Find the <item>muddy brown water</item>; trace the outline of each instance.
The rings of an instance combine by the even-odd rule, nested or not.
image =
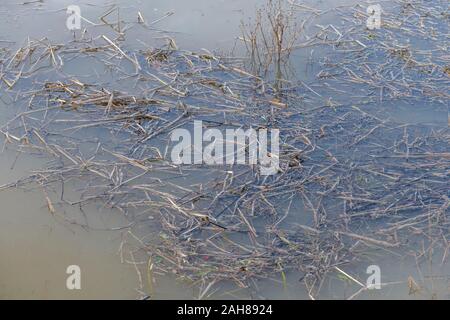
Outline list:
[[[81,212],[75,207],[55,208],[76,221],[88,219],[91,228],[87,229],[51,214],[48,209],[42,190],[30,187],[4,190],[0,194],[0,299],[77,299],[88,298],[135,299],[147,293],[146,275],[137,273],[128,256],[123,257],[120,251],[124,230],[115,230],[128,223],[120,213],[103,207],[99,204],[90,205]],[[155,26],[162,30],[170,31],[180,47],[193,50],[201,48],[226,52],[232,51],[240,32],[239,25],[254,14],[256,7],[264,4],[265,0],[196,0],[118,1],[90,0],[80,4],[83,16],[92,21],[113,5],[120,6],[122,19],[133,20],[139,10],[147,21],[155,21],[169,12],[174,12]],[[21,44],[25,39],[46,37],[55,41],[66,42],[72,40],[72,35],[65,27],[66,14],[65,9],[72,1],[47,1],[24,4],[20,1],[5,0],[0,7],[0,41],[14,48]],[[413,259],[378,258],[376,263],[383,270],[382,283],[396,283],[379,290],[363,294],[358,298],[369,299],[389,298],[400,299],[423,298],[449,298],[450,274],[448,266],[437,263],[418,267]],[[286,283],[281,282],[281,275],[273,275],[278,281],[257,281],[258,292],[238,289],[224,283],[212,297],[229,299],[246,298],[303,299],[309,298],[304,288],[298,285],[299,275],[294,273],[286,275]],[[0,155],[0,186],[13,182],[37,170],[49,160],[37,155],[21,153],[6,147]],[[199,290],[169,277],[158,276],[153,289],[155,298],[196,298]],[[439,123],[447,120],[444,113],[425,110],[417,106],[417,113],[404,106],[398,106],[391,115],[400,121],[419,123]],[[337,273],[324,283],[322,290],[323,297],[340,299],[349,296],[359,288]],[[79,265],[82,273],[81,290],[68,290],[66,286],[68,265]],[[92,76],[92,64],[66,64],[65,72],[88,77]],[[368,262],[350,265],[345,271],[363,281],[368,277],[367,272]],[[4,123],[15,114],[14,106],[6,99],[0,99],[0,122]],[[309,1],[309,5],[324,8],[360,2],[349,0],[325,0],[321,1]],[[133,40],[138,39],[145,43],[158,43],[157,39],[141,29],[131,32]],[[411,295],[408,286],[408,276],[417,280],[423,289],[419,295]],[[76,198],[76,190],[68,189],[65,193]],[[144,284],[143,289],[138,289],[142,280]],[[102,74],[101,69],[94,74]],[[298,204],[299,213],[303,210]]]

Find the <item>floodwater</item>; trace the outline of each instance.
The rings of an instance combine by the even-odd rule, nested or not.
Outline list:
[[[97,298],[116,299],[134,299],[150,294],[145,273],[135,270],[147,262],[139,257],[130,256],[123,248],[126,220],[119,212],[104,207],[99,202],[83,207],[83,212],[76,206],[57,206],[54,213],[50,212],[43,190],[35,185],[8,189],[0,191],[0,299],[93,299]],[[119,1],[87,0],[80,4],[82,16],[90,21],[94,21],[115,4],[120,7],[120,18],[127,21],[136,21],[138,10],[148,22],[162,20],[154,25],[156,29],[168,32],[180,48],[192,50],[206,49],[211,51],[240,53],[235,40],[240,34],[240,23],[252,17],[257,7],[265,4],[266,0],[193,0]],[[368,299],[415,299],[450,298],[450,271],[447,265],[438,263],[441,256],[437,253],[437,261],[418,265],[413,258],[393,259],[401,254],[393,252],[390,257],[380,257],[381,253],[374,252],[367,261],[351,264],[345,271],[363,282],[369,276],[366,272],[371,259],[383,270],[382,283],[393,283],[381,289],[362,294],[357,298]],[[74,1],[66,0],[21,1],[13,0],[3,0],[0,6],[0,44],[16,48],[29,38],[36,39],[47,38],[55,42],[66,42],[73,40],[73,34],[65,28],[66,8]],[[211,298],[235,299],[242,298],[309,299],[308,294],[299,284],[298,274],[286,274],[287,282],[257,281],[258,290],[236,289],[224,283]],[[41,168],[50,160],[38,155],[23,153],[7,146],[0,155],[0,186],[10,184]],[[447,124],[447,110],[429,108],[425,110],[419,106],[395,105],[376,112],[388,112],[396,121],[408,123],[424,123],[442,126]],[[152,292],[153,297],[162,299],[179,298],[193,299],[199,296],[197,288],[181,283],[170,277],[156,276]],[[322,297],[340,299],[351,296],[359,288],[336,272],[322,285]],[[96,69],[95,63],[78,64],[68,62],[63,71],[81,78],[96,76],[99,81],[107,81],[104,70]],[[155,45],[161,42],[161,34],[137,28],[130,31],[126,41],[130,46]],[[66,286],[66,268],[71,265],[78,265],[81,269],[81,290],[69,290]],[[0,126],[16,114],[12,97],[0,94]],[[324,9],[360,2],[353,0],[305,1],[308,6]],[[408,278],[413,279],[422,287],[420,294],[411,295]],[[68,185],[65,191],[67,197],[77,199],[77,187]],[[94,27],[98,33],[108,32],[108,26]],[[299,203],[297,211],[304,211]],[[54,194],[59,194],[62,189],[56,189]],[[273,277],[281,280],[280,274]]]

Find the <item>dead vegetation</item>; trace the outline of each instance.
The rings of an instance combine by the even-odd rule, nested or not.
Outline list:
[[[243,39],[249,50],[252,67],[246,68],[246,61],[217,56],[209,52],[194,53],[178,49],[173,40],[165,48],[128,52],[118,40],[102,36],[78,43],[53,44],[47,39],[29,40],[15,52],[0,49],[0,78],[2,82],[2,97],[18,108],[17,115],[0,128],[6,148],[13,144],[21,151],[39,151],[54,157],[49,167],[4,188],[22,186],[34,182],[44,189],[49,210],[55,214],[55,193],[50,192],[56,183],[77,183],[82,197],[76,201],[60,197],[59,203],[83,207],[86,202],[101,201],[104,206],[119,210],[131,220],[124,232],[132,253],[149,256],[143,262],[153,282],[154,275],[169,274],[203,288],[200,296],[207,297],[212,287],[222,281],[232,281],[242,288],[257,286],[254,279],[277,279],[289,271],[297,271],[310,297],[317,298],[327,275],[354,261],[375,250],[388,254],[402,248],[417,249],[415,242],[421,239],[422,245],[416,256],[419,261],[431,250],[442,249],[442,262],[447,261],[449,229],[450,132],[448,127],[401,123],[372,111],[382,102],[394,102],[398,99],[448,105],[448,77],[441,72],[449,62],[441,42],[426,51],[396,45],[399,29],[384,29],[368,39],[366,30],[355,28],[365,17],[357,6],[351,14],[343,13],[349,23],[340,30],[332,25],[318,27],[317,34],[299,44],[289,16],[304,7],[295,6],[286,13],[279,2],[269,3],[267,22],[259,12],[253,29],[244,29]],[[220,168],[201,166],[177,166],[170,162],[168,135],[173,129],[189,125],[196,118],[211,126],[223,128],[256,127],[281,129],[281,173],[265,178],[249,165]],[[322,46],[331,50],[330,57],[322,59],[322,68],[313,83],[300,82],[283,88],[265,78],[271,67],[279,84],[283,66],[293,49]],[[64,62],[93,56],[119,80],[102,83],[84,81],[61,72]],[[427,2],[414,7],[416,11],[427,10],[430,21],[442,19]],[[423,36],[428,25],[424,27],[402,27],[404,32]],[[418,73],[418,66],[430,68],[430,73]],[[386,18],[388,25],[395,25],[394,16]],[[110,139],[91,139],[101,133]],[[318,18],[324,13],[314,9],[313,15]]]
[[[287,5],[286,1],[276,0],[270,0],[265,8],[258,10],[253,21],[247,24],[242,22],[241,26],[242,34],[240,38],[244,44],[250,57],[251,68],[250,69],[253,73],[267,78],[273,77],[275,90],[279,91],[289,71],[289,59],[300,34],[302,29],[302,24],[297,23],[291,7]]]

